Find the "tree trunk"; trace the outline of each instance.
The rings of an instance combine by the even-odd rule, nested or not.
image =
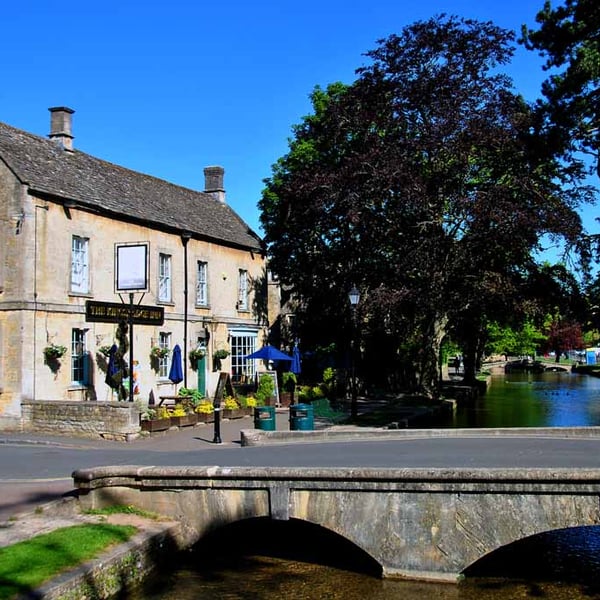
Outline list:
[[[446,329],[449,318],[445,315],[435,315],[431,319],[425,332],[423,346],[420,350],[420,356],[417,383],[419,393],[430,399],[438,399],[440,387],[439,364],[442,342],[446,334]]]

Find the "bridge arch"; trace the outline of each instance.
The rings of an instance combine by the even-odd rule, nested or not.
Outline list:
[[[546,531],[519,539],[498,548],[483,556],[464,569],[463,574],[467,577],[503,577],[520,578],[529,577],[543,579],[550,569],[558,579],[570,578],[574,573],[581,573],[580,580],[590,573],[596,573],[598,569],[598,552],[600,548],[600,525],[587,525]]]
[[[195,551],[224,555],[261,555],[290,560],[302,561],[364,573],[377,577],[382,577],[382,567],[372,556],[343,536],[322,526],[295,518],[284,521],[274,520],[269,517],[253,517],[227,523],[212,529],[199,538],[193,547]]]

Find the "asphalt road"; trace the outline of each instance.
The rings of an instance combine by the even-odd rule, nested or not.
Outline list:
[[[371,439],[347,442],[299,443],[244,447],[239,444],[239,425],[225,427],[222,444],[212,444],[212,429],[173,432],[161,437],[127,443],[84,440],[40,436],[0,435],[0,519],[28,509],[69,492],[73,488],[71,474],[75,469],[114,465],[167,466],[246,466],[423,468],[600,468],[600,438],[529,437],[525,434],[521,437],[484,436],[480,437],[433,437],[378,441]]]

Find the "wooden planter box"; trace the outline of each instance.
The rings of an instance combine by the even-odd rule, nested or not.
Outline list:
[[[210,423],[214,422],[214,413],[196,413],[197,421],[199,423]]]
[[[290,392],[282,392],[280,395],[280,405],[283,407],[288,407],[291,405],[292,401],[292,393]]]
[[[224,409],[220,412],[222,412],[222,417],[225,419],[233,419],[242,418],[245,414],[244,409],[238,408],[240,409]]]
[[[172,426],[183,427],[191,426],[195,425],[198,421],[196,414],[188,414],[184,416],[174,416],[170,417],[170,421]]]
[[[163,431],[168,430],[171,426],[171,418],[166,418],[164,419],[142,420],[141,423],[141,427],[142,431],[151,432]]]

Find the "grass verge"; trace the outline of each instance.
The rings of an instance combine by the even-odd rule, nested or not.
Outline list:
[[[18,594],[26,594],[50,579],[65,571],[93,558],[111,546],[125,542],[135,534],[138,529],[132,526],[102,524],[84,524],[61,528],[0,549],[0,600],[8,600]]]
[[[83,511],[84,514],[89,515],[95,515],[106,516],[118,514],[133,514],[147,519],[156,521],[164,519],[164,517],[156,513],[150,512],[136,507],[132,505],[112,505],[114,506],[109,506],[99,509],[90,509]]]

